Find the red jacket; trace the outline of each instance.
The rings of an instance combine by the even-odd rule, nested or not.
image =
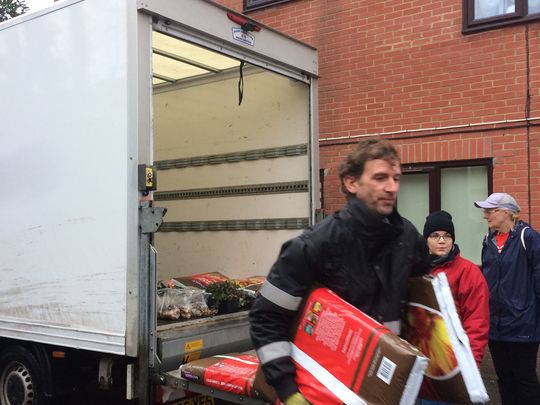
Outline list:
[[[455,304],[457,310],[464,329],[468,337],[473,354],[478,365],[481,363],[488,340],[489,324],[489,289],[482,273],[478,266],[466,259],[461,257],[458,246],[454,244],[454,249],[450,254],[447,261],[443,264],[432,269],[433,274],[445,272],[451,289]]]

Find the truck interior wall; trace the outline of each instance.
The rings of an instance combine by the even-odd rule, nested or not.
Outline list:
[[[174,159],[185,159],[298,145],[307,145],[309,137],[309,85],[257,68],[244,69],[244,94],[242,103],[238,105],[239,69],[216,75],[211,79],[195,79],[186,83],[154,92],[154,150],[156,162]],[[266,275],[283,242],[299,233],[299,229],[275,230],[210,231],[184,232],[157,232],[156,245],[158,252],[158,279],[218,270],[231,278]],[[306,181],[310,178],[308,153],[296,156],[248,160],[229,163],[196,165],[158,171],[158,191],[178,191],[211,190],[224,187],[284,183]],[[299,192],[277,193],[158,201],[154,204],[168,208],[164,221],[216,221],[308,217],[310,208],[309,190]]]

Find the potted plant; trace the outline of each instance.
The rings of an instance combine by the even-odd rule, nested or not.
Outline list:
[[[206,291],[210,295],[208,299],[209,306],[216,308],[218,310],[218,314],[237,312],[246,305],[246,294],[241,290],[237,284],[232,281],[227,280],[227,281],[211,283],[207,286]]]

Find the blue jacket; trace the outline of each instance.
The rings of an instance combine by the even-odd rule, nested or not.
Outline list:
[[[540,342],[540,234],[523,221],[519,221],[510,233],[500,255],[497,250],[494,232],[489,233],[484,240],[482,251],[482,270],[487,282],[490,292],[490,329],[489,336],[490,340],[513,342]],[[522,243],[522,231],[524,227],[529,227],[524,230]]]

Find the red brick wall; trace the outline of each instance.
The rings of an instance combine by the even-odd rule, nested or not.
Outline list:
[[[540,25],[536,23],[513,26],[465,36],[461,34],[462,0],[434,1],[391,0],[374,2],[366,0],[294,0],[247,14],[251,17],[315,47],[319,50],[319,103],[321,167],[326,169],[325,188],[325,211],[339,209],[343,201],[337,178],[337,169],[342,158],[352,146],[349,141],[328,141],[324,139],[361,136],[407,130],[412,132],[381,135],[394,139],[402,154],[403,162],[410,163],[482,158],[494,158],[493,190],[512,193],[523,208],[524,219],[528,220],[529,204],[532,224],[540,228],[540,130],[533,124],[528,130],[523,122],[501,122],[540,116]],[[242,0],[222,0],[218,2],[238,11],[242,10]],[[495,121],[500,124],[481,126],[475,124]],[[454,129],[432,129],[457,125]],[[418,129],[431,129],[422,133]]]
[[[416,136],[405,139],[401,136],[394,141],[398,148],[403,163],[435,162],[491,158],[494,159],[493,180],[494,191],[504,191],[510,193],[517,199],[521,206],[523,219],[529,221],[529,212],[533,212],[532,221],[540,221],[538,201],[538,196],[531,199],[531,211],[528,205],[529,198],[528,175],[528,149],[531,153],[531,173],[531,190],[535,190],[532,196],[540,190],[540,184],[539,180],[540,172],[538,153],[540,144],[537,130],[534,126],[527,142],[527,128],[508,129],[464,134],[459,133],[421,137]],[[347,141],[325,142],[326,146],[321,148],[321,167],[327,168],[327,175],[325,179],[325,209],[330,210],[338,209],[344,201],[339,188],[339,180],[337,176],[339,165],[344,156],[355,146],[356,141]],[[398,136],[387,136],[391,139]]]

